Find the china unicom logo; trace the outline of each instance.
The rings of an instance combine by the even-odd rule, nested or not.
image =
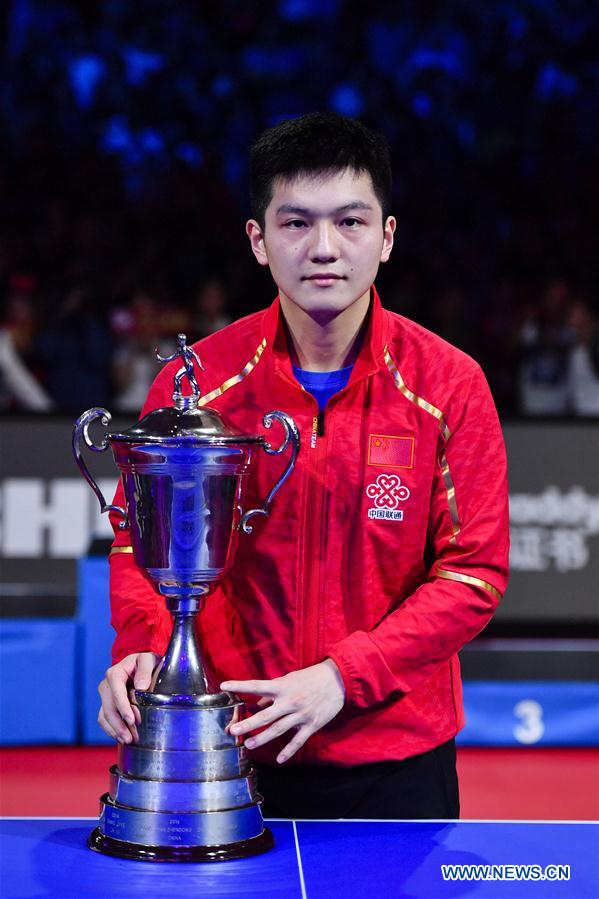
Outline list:
[[[406,501],[410,495],[410,490],[405,486],[401,484],[401,479],[396,474],[379,474],[375,481],[367,486],[366,493],[369,499],[373,500],[374,506],[368,509],[368,515],[369,519],[403,520],[403,509],[399,508],[400,503]]]

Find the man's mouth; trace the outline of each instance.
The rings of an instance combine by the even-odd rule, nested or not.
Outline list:
[[[323,282],[340,280],[344,280],[344,276],[339,275],[334,273],[326,272],[316,273],[312,275],[308,276],[304,276],[304,280],[316,281]]]

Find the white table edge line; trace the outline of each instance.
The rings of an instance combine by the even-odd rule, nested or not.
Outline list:
[[[50,816],[46,815],[47,816],[0,816],[0,821],[83,821],[98,821],[98,816],[62,816],[54,815]]]
[[[311,823],[334,823],[341,824],[364,823],[403,823],[426,824],[430,823],[453,824],[475,824],[482,823],[505,824],[542,824],[547,825],[578,824],[599,825],[599,819],[375,819],[367,818],[303,819],[267,818],[266,821],[281,822],[295,822],[300,825]]]
[[[578,825],[599,825],[599,819],[360,819],[356,818],[346,819],[306,819],[266,818],[265,821],[299,823],[337,823],[341,824],[364,823],[407,823],[424,824],[428,823],[455,824],[477,824],[481,823],[504,824],[528,824],[561,825],[573,824]],[[0,821],[53,821],[98,821],[98,816],[62,816],[56,815],[34,816],[6,816],[0,816]]]
[[[300,886],[302,899],[307,899],[307,895],[306,890],[300,851],[296,825],[296,821],[292,820],[293,829],[296,852],[300,882]]]

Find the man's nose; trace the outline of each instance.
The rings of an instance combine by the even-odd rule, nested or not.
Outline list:
[[[321,262],[328,261],[335,261],[339,256],[339,245],[334,225],[327,222],[320,222],[315,225],[313,229],[313,240],[310,253],[312,260]]]

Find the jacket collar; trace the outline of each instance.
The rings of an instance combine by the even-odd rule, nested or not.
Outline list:
[[[369,325],[359,355],[355,363],[350,380],[350,385],[375,372],[384,362],[384,352],[387,340],[388,328],[388,313],[382,306],[374,284],[371,289],[371,301],[369,311]],[[263,333],[266,340],[267,350],[274,356],[275,368],[294,380],[287,338],[285,331],[279,296],[265,311],[263,321]]]

